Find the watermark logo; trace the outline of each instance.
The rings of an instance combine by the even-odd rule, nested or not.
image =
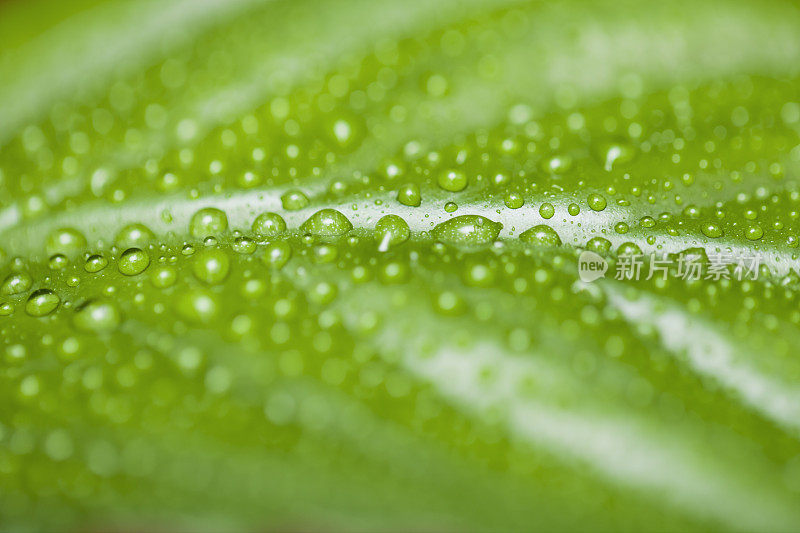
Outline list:
[[[590,251],[583,251],[579,257],[578,263],[579,277],[584,282],[591,282],[603,277],[608,269],[608,263],[602,256]]]
[[[614,280],[649,280],[656,278],[666,281],[669,275],[686,281],[709,280],[717,281],[735,279],[739,281],[747,279],[757,280],[762,260],[760,254],[750,255],[741,254],[737,255],[719,253],[707,259],[698,253],[682,253],[671,256],[664,254],[658,255],[653,253],[648,256],[641,254],[622,254],[615,260]],[[583,251],[578,258],[578,273],[581,280],[588,283],[605,276],[610,264],[602,256],[590,251]]]

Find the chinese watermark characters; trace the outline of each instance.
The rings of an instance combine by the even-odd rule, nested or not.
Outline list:
[[[747,280],[756,280],[759,275],[762,259],[760,254],[745,254],[717,253],[707,258],[700,253],[682,252],[678,254],[623,254],[616,259],[614,279],[619,280],[645,280],[658,279],[665,280],[670,276],[686,281],[709,280],[715,281],[734,279],[738,281]],[[608,262],[601,256],[593,252],[585,251],[579,256],[578,265],[580,279],[585,282],[590,282],[605,276],[609,266]]]

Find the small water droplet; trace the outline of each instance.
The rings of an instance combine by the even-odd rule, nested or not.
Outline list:
[[[763,230],[760,226],[756,225],[751,225],[745,230],[745,235],[747,239],[753,241],[761,239],[763,236]]]
[[[294,211],[302,209],[308,206],[310,202],[308,198],[302,191],[295,189],[286,192],[281,196],[281,200],[283,208],[288,211]]]
[[[511,209],[517,209],[521,208],[524,204],[524,198],[518,193],[514,192],[510,192],[504,197],[504,202],[507,207]]]
[[[438,177],[438,185],[443,189],[450,192],[458,192],[464,190],[467,186],[467,176],[460,170],[449,169],[440,173]]]
[[[605,197],[597,193],[592,193],[587,197],[587,202],[590,208],[595,211],[602,211],[606,208],[607,204]]]
[[[421,193],[419,187],[415,184],[406,184],[399,189],[397,195],[397,199],[401,204],[414,207],[421,205]]]
[[[98,254],[94,254],[87,258],[84,265],[84,270],[89,273],[95,273],[99,272],[105,268],[108,264],[108,260],[103,256]]]
[[[701,232],[706,236],[710,238],[718,238],[722,236],[723,232],[722,227],[718,224],[712,223],[708,223],[701,226]]]

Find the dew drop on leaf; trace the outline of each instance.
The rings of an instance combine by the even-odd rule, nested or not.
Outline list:
[[[13,295],[25,292],[30,289],[33,283],[32,277],[26,272],[18,272],[10,274],[5,278],[0,286],[0,294],[9,295]]]
[[[406,221],[401,217],[397,215],[386,215],[377,222],[374,231],[375,239],[378,243],[378,250],[382,252],[388,251],[390,247],[399,245],[407,241],[410,236],[410,230]]]
[[[462,245],[471,246],[488,244],[496,240],[503,225],[479,215],[462,215],[448,220],[435,226],[431,233],[438,240],[444,243],[452,245]]]
[[[28,315],[35,317],[42,317],[48,315],[56,310],[61,301],[58,295],[48,289],[40,289],[33,292],[28,299],[25,305],[25,310]]]
[[[279,214],[271,212],[266,212],[258,215],[252,225],[252,230],[254,234],[260,238],[277,236],[283,234],[287,228],[285,220]]]
[[[327,208],[316,212],[300,226],[301,230],[312,235],[325,236],[330,237],[343,235],[350,231],[353,227],[349,219],[340,212],[334,209]]]
[[[228,220],[227,215],[223,211],[216,208],[209,207],[198,210],[194,213],[190,221],[189,228],[190,234],[197,238],[202,238],[219,235],[225,232],[228,227]]]
[[[119,258],[117,265],[120,272],[125,275],[132,276],[140,274],[146,270],[150,263],[150,258],[148,253],[138,248],[131,248],[124,251]]]
[[[121,323],[121,314],[116,305],[112,302],[104,300],[96,300],[94,301],[89,301],[76,308],[73,320],[74,325],[80,330],[100,333],[114,331]]]
[[[527,243],[545,246],[557,246],[561,244],[561,240],[558,234],[554,229],[547,225],[537,225],[519,234],[519,237],[522,241]]]

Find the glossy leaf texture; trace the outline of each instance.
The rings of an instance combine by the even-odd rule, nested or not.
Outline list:
[[[48,0],[0,4],[8,31],[0,42],[0,516],[5,528],[460,530],[798,530],[800,522],[800,280],[797,272],[800,231],[800,10],[791,2],[464,1],[82,2],[45,16]],[[745,280],[731,275],[617,280],[613,274],[629,254],[758,255],[761,267]],[[588,249],[610,263],[605,277],[587,284],[578,277],[578,256]]]

